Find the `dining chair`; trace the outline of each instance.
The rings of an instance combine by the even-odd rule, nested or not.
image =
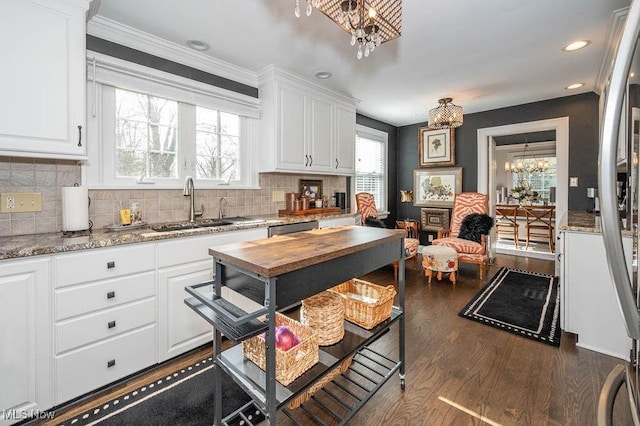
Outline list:
[[[517,223],[518,205],[496,205],[495,209],[496,211],[496,222],[495,220],[496,235],[497,239],[502,235],[513,238],[515,247],[519,249],[519,224]]]
[[[363,226],[367,226],[367,219],[370,218],[378,219],[378,213],[373,194],[363,192],[355,194],[356,203],[359,214],[360,212],[361,224]],[[417,266],[417,257],[419,246],[419,238],[410,238],[411,229],[407,229],[408,234],[406,238],[404,238],[405,260],[413,259],[414,262]],[[397,261],[393,263],[394,271],[394,279],[397,279],[398,274],[399,262]]]
[[[521,206],[525,213],[526,221],[526,244],[525,248],[528,248],[532,237],[547,239],[550,251],[553,253],[555,248],[553,232],[554,230],[553,223],[555,206],[541,206]]]

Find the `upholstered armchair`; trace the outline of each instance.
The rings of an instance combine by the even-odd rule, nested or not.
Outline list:
[[[362,192],[355,195],[357,208],[360,215],[362,226],[377,226],[375,222],[380,223],[378,219],[378,213],[373,195],[369,193]],[[405,254],[405,260],[413,259],[417,266],[417,256],[419,245],[419,239],[406,237],[404,240]],[[394,279],[397,280],[399,263],[397,261],[393,263],[394,269]]]
[[[488,263],[486,234],[479,234],[479,242],[474,241],[460,237],[460,232],[463,220],[470,214],[475,213],[486,215],[488,212],[488,206],[487,195],[473,192],[463,192],[455,196],[450,229],[439,229],[436,239],[431,244],[453,248],[458,254],[458,262],[477,264],[479,272],[479,278],[483,279],[485,270]]]

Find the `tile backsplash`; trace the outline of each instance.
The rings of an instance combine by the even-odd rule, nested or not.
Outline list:
[[[60,232],[62,227],[61,204],[61,188],[81,182],[81,169],[77,161],[67,160],[35,159],[11,157],[0,157],[0,192],[42,192],[42,211],[27,213],[0,213],[0,236],[8,236]],[[204,205],[204,218],[218,218],[220,200],[223,196],[227,200],[226,216],[248,216],[270,214],[276,214],[278,210],[286,208],[284,202],[272,202],[272,191],[298,192],[299,179],[323,180],[323,193],[330,196],[336,191],[346,191],[346,178],[341,176],[284,174],[285,173],[262,173],[259,180],[261,189],[198,189],[196,184],[196,210],[201,210]],[[89,189],[90,202],[89,217],[95,229],[119,223],[119,205],[128,208],[135,202],[139,203],[145,223],[154,223],[188,220],[189,197],[183,196],[182,189],[141,189],[113,190]]]

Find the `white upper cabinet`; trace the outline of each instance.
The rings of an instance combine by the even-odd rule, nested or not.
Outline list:
[[[342,104],[336,104],[336,118],[335,135],[336,140],[335,147],[336,147],[334,168],[336,173],[343,174],[355,174],[355,134],[356,114],[355,107]]]
[[[347,175],[354,173],[355,121],[355,105],[352,99],[309,82],[273,67],[268,68],[260,74],[259,90],[262,108],[260,144],[261,154],[261,171],[276,171]]]
[[[85,60],[86,14],[89,0],[1,0],[0,5],[0,50],[3,64],[0,68],[0,80],[3,88],[0,103],[0,155],[83,159],[86,154],[85,121]]]

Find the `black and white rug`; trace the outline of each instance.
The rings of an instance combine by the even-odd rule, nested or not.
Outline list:
[[[214,364],[211,357],[209,357],[138,388],[108,402],[95,407],[73,418],[58,424],[60,426],[85,426],[98,424],[102,426],[131,425],[152,425],[191,426],[210,425],[214,423],[213,398],[213,374]],[[222,373],[223,417],[227,417],[250,402],[250,398],[228,375]],[[257,423],[263,419],[263,414],[251,404],[241,411],[245,417]],[[246,424],[241,415],[228,419],[228,425],[239,425]]]
[[[459,312],[460,316],[555,346],[560,346],[560,330],[558,325],[560,305],[558,283],[558,278],[554,276],[503,267],[495,275],[485,287]]]

